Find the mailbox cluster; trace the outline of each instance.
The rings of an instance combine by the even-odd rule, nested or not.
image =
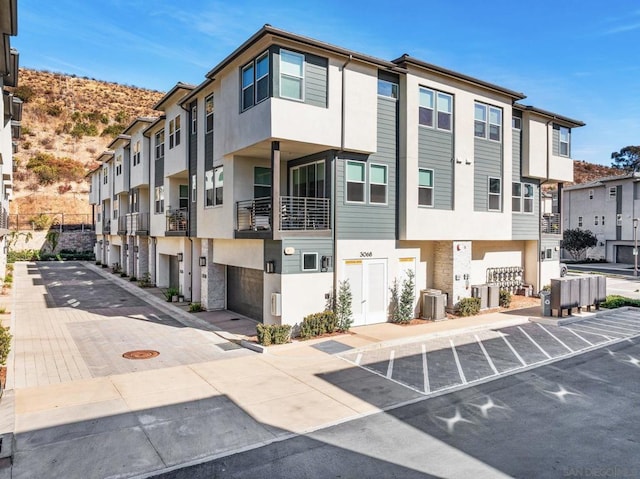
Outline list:
[[[513,294],[517,293],[523,286],[523,268],[518,266],[509,267],[489,268],[487,270],[487,283],[498,285],[499,289],[507,290]]]
[[[570,314],[575,307],[579,310],[586,307],[589,311],[592,305],[598,308],[600,303],[606,301],[606,277],[601,275],[589,275],[576,278],[560,278],[551,280],[551,310],[557,310],[557,317],[562,317],[565,310]]]

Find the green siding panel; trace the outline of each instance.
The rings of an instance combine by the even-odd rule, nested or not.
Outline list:
[[[419,145],[418,146],[419,168],[428,168],[434,170],[434,209],[453,210],[453,183],[454,179],[453,144],[453,135],[450,133],[429,128],[419,127],[418,138]]]
[[[488,211],[488,177],[502,178],[502,144],[497,142],[476,138],[474,145],[474,207],[475,211]],[[502,185],[502,201],[504,202],[506,190],[503,178]],[[511,185],[508,185],[509,189],[509,197]]]
[[[280,271],[278,271],[276,265],[276,272],[283,274],[290,274],[313,273],[321,272],[321,260],[323,256],[328,256],[332,257],[331,266],[327,271],[329,272],[333,271],[333,242],[331,238],[319,238],[314,239],[302,238],[287,239],[282,241],[280,250],[282,262]],[[302,271],[302,263],[303,253],[317,253],[318,257],[318,267],[317,271]],[[294,254],[290,255],[285,255],[281,253],[288,247],[294,248]],[[272,242],[276,244],[281,242]]]

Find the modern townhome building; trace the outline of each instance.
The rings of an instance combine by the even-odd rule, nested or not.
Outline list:
[[[634,264],[634,231],[637,236],[638,220],[640,216],[640,172],[631,172],[624,175],[607,177],[588,183],[565,187],[561,198],[564,215],[564,229],[573,229],[578,228],[591,231],[598,238],[598,245],[587,250],[587,258],[602,259],[611,262]]]
[[[7,89],[18,86],[18,51],[10,47],[10,37],[17,35],[17,0],[0,0],[0,88],[3,100],[0,104],[0,170],[2,177],[2,183],[0,187],[0,278],[5,278],[6,268],[7,236],[9,232],[9,203],[12,197],[13,167],[13,154],[18,150],[17,142],[21,133],[22,101]]]
[[[437,289],[446,293],[449,308],[472,293],[472,285],[493,282],[511,290],[528,283],[536,291],[558,273],[560,231],[541,215],[541,183],[572,181],[571,130],[584,123],[519,103],[525,95],[406,55],[389,62],[265,25],[208,73],[204,82],[195,87],[178,83],[156,106],[160,117],[148,125],[136,120],[99,160],[102,166],[92,173],[92,202],[104,218],[113,217],[118,200],[118,216],[149,211],[148,237],[130,228],[128,223],[98,232],[98,247],[108,263],[119,262],[129,274],[149,274],[158,287],[177,286],[186,298],[213,310],[225,308],[266,323],[296,324],[309,314],[323,310],[339,283],[348,280],[353,296],[354,325],[387,321],[391,286],[414,271],[416,287],[416,314],[420,313],[420,290]],[[136,131],[148,140],[136,143],[144,183],[118,184],[118,157],[133,179],[133,136]],[[134,247],[138,259],[126,261],[122,246],[128,241],[128,255]]]

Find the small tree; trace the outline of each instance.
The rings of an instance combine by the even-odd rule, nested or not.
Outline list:
[[[628,146],[623,148],[618,152],[611,153],[612,165],[615,168],[622,169],[628,171],[632,171],[637,170],[640,166],[640,146]]]
[[[568,229],[564,231],[561,246],[563,248],[571,255],[573,259],[578,260],[585,254],[588,249],[597,245],[597,237],[589,230],[582,230],[578,228],[574,229]]]
[[[415,286],[414,279],[416,274],[411,270],[407,270],[407,278],[403,280],[400,292],[397,279],[395,280],[391,289],[391,300],[390,311],[391,321],[395,323],[405,324],[410,322],[414,317],[414,302],[415,296],[414,292]]]
[[[352,312],[352,294],[348,279],[339,283],[334,312],[335,312],[338,322],[338,331],[349,331],[353,321]]]

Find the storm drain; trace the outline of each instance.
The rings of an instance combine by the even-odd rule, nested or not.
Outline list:
[[[133,350],[135,351],[130,351],[123,354],[122,357],[126,359],[137,360],[154,358],[160,354],[158,351],[150,350]]]

